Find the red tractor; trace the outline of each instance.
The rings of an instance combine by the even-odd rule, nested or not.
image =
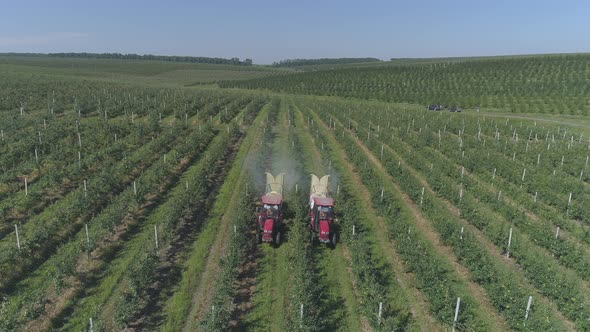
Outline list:
[[[256,239],[258,243],[266,242],[273,243],[277,246],[279,246],[281,241],[281,233],[283,222],[283,202],[282,198],[283,190],[283,182],[284,172],[275,177],[271,174],[267,172],[266,175],[266,188],[265,193],[261,199],[261,203],[262,207],[258,209],[258,213],[257,217],[258,227],[256,234]]]
[[[330,244],[335,247],[337,240],[337,235],[334,224],[334,213],[333,209],[334,205],[334,199],[329,196],[328,183],[329,175],[325,175],[320,180],[316,175],[312,174],[311,176],[310,199],[310,223],[311,243],[313,243],[317,240],[322,243]]]

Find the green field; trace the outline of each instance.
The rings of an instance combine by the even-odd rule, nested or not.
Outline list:
[[[157,61],[0,55],[0,331],[89,331],[147,330],[152,331],[450,331],[454,326],[457,331],[590,331],[590,54],[573,54],[467,58],[403,59],[362,63],[353,60],[313,61],[288,68]],[[286,173],[283,241],[279,246],[256,242],[256,203],[265,191],[264,172]],[[310,242],[309,219],[310,174],[330,175],[330,194],[335,200],[338,242],[334,247]],[[461,106],[462,113],[426,110],[431,103]],[[454,318],[458,297],[461,301],[456,322]]]

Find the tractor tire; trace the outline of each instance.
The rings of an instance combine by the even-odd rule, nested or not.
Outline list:
[[[313,245],[315,242],[315,233],[313,232],[311,232],[310,241],[311,244]]]
[[[335,247],[337,243],[337,234],[335,231],[332,235],[331,239],[331,243],[332,247]]]
[[[260,231],[256,231],[256,242],[257,244],[261,244],[262,242],[262,238],[261,233]]]
[[[275,243],[276,247],[280,246],[281,240],[281,233],[280,231],[276,233],[275,238]]]

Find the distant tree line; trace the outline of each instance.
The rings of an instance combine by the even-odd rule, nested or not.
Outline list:
[[[277,67],[293,67],[313,65],[334,64],[348,64],[352,63],[375,62],[379,62],[382,60],[375,58],[322,58],[318,59],[288,59],[273,63],[272,66]]]
[[[209,63],[210,64],[221,64],[245,66],[249,66],[253,64],[252,59],[246,59],[242,61],[236,57],[230,59],[222,58],[208,57],[176,56],[154,55],[148,54],[142,55],[130,53],[131,54],[111,53],[89,53],[83,52],[81,53],[1,53],[1,55],[20,56],[39,56],[62,57],[83,58],[106,59],[118,59],[141,60],[153,60],[175,62]]]

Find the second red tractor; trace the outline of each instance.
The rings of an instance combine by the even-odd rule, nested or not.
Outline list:
[[[329,175],[325,175],[321,179],[312,173],[311,177],[310,198],[310,237],[312,244],[317,240],[320,242],[335,246],[337,241],[337,233],[334,224],[335,219],[334,214],[334,199],[329,194],[329,187],[328,185]]]

